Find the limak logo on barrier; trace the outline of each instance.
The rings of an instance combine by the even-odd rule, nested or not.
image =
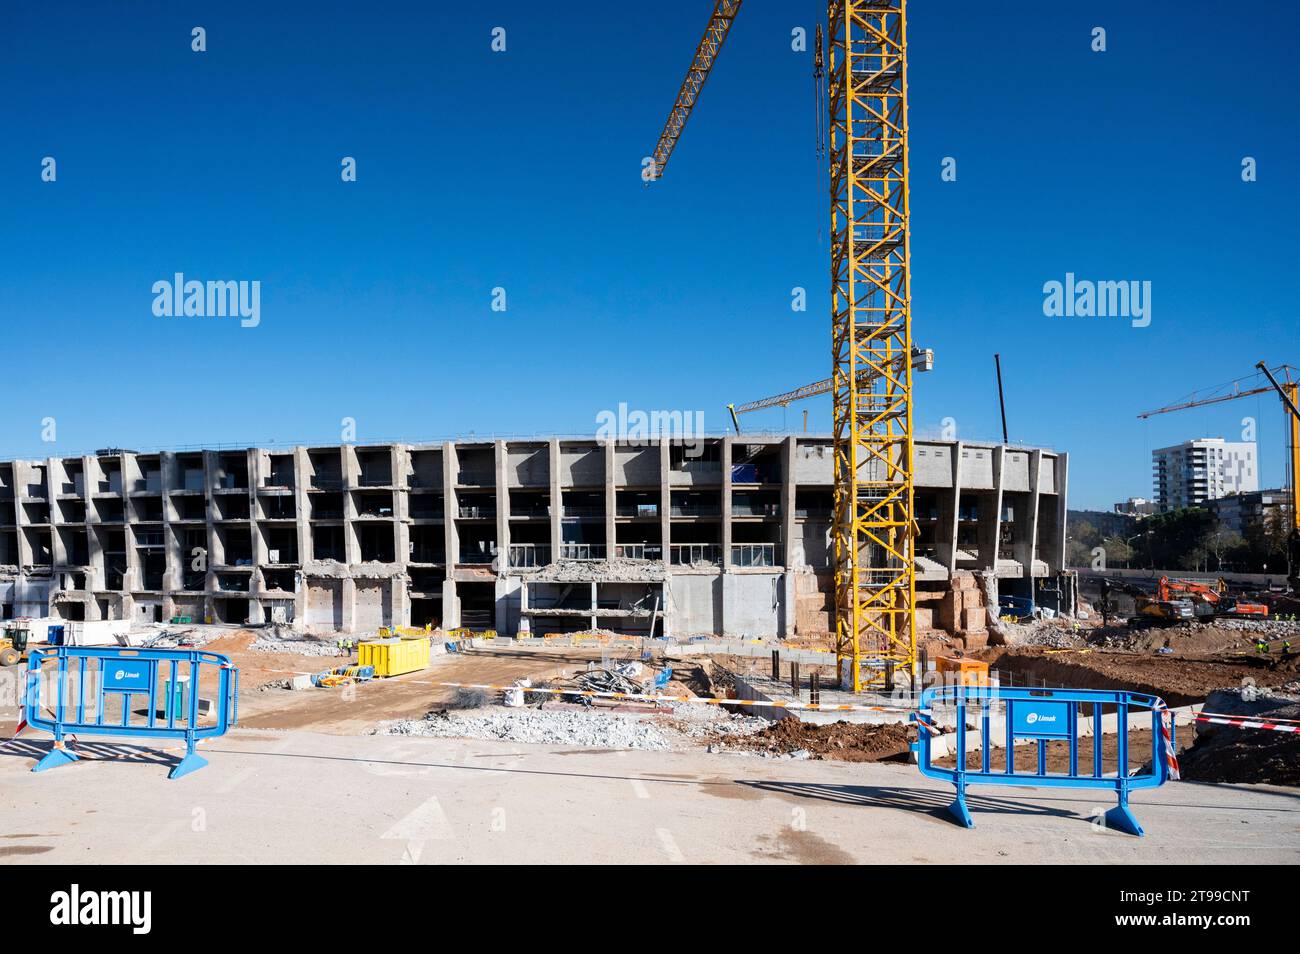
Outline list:
[[[1069,702],[1030,702],[1012,701],[1011,705],[1013,713],[1012,722],[1013,730],[1017,735],[1063,737],[1069,736]]]
[[[56,891],[51,896],[50,922],[54,925],[69,926],[130,925],[134,934],[148,934],[151,929],[151,891],[82,891],[75,882],[68,891]]]
[[[105,670],[103,674],[103,688],[110,691],[133,690],[139,692],[147,691],[149,684],[150,664],[147,660],[121,661],[116,668]]]

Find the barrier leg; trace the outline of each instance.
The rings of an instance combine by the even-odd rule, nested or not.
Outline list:
[[[194,740],[187,740],[187,753],[171,771],[168,776],[169,779],[176,779],[191,773],[208,764],[207,760],[196,753]]]
[[[52,749],[32,768],[32,772],[40,772],[78,761],[78,756],[67,749],[62,741],[56,740]]]
[[[1140,837],[1144,835],[1144,831],[1129,808],[1128,803],[1128,793],[1126,789],[1122,789],[1119,793],[1119,802],[1117,806],[1107,811],[1104,817],[1107,827]]]
[[[949,811],[960,824],[967,828],[973,828],[974,824],[965,799],[965,786],[964,779],[956,782],[956,797],[954,801],[949,807]]]

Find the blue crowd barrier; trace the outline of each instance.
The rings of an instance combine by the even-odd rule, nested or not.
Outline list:
[[[208,764],[195,750],[197,741],[222,735],[237,722],[238,671],[224,655],[200,650],[142,649],[60,646],[30,651],[24,693],[25,723],[54,735],[54,748],[32,768],[36,773],[78,760],[76,754],[68,749],[66,738],[84,735],[128,736],[152,740],[184,740],[187,754],[170,771],[169,778],[176,779]],[[200,683],[206,673],[216,673],[212,712],[200,715]]]
[[[1122,691],[1009,688],[979,686],[937,686],[924,690],[914,721],[918,722],[917,763],[923,775],[952,782],[957,796],[948,811],[967,828],[975,827],[966,800],[967,785],[986,784],[1104,789],[1115,792],[1119,803],[1104,814],[1107,826],[1139,836],[1144,832],[1129,808],[1130,791],[1158,787],[1176,773],[1174,729],[1165,704],[1159,697]],[[1130,713],[1150,710],[1152,735],[1149,771],[1131,774],[1129,770],[1131,752],[1128,730]],[[932,741],[937,728],[933,720],[934,707],[952,708],[956,726],[955,765],[951,768],[934,766]],[[1068,744],[1068,772],[1047,772],[1047,746],[1053,742]],[[1102,716],[1112,713],[1116,716],[1116,755],[1107,760],[1103,756]],[[968,768],[967,725],[973,721],[980,725],[979,768]],[[993,719],[1005,719],[1001,769],[996,767],[992,752]],[[1019,742],[1036,746],[1033,771],[1018,770],[1014,761]],[[1080,765],[1080,733],[1091,719],[1092,741],[1089,763]]]

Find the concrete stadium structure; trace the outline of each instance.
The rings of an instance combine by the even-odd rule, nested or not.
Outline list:
[[[788,637],[831,627],[832,442],[828,436],[743,436],[628,444],[578,438],[201,450],[148,453],[114,450],[86,456],[0,462],[0,613],[81,620],[122,619],[143,623],[180,617],[230,623],[283,622],[314,631],[362,631],[382,625],[436,624],[538,634],[604,628],[633,633]],[[919,581],[941,585],[954,570],[988,570],[1025,595],[1063,569],[1068,456],[1038,448],[927,440],[915,445]]]

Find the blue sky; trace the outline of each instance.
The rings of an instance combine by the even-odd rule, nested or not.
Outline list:
[[[8,385],[0,430],[0,456],[41,456],[114,446],[338,439],[341,418],[356,418],[358,440],[540,432],[591,433],[605,408],[703,410],[710,431],[728,427],[724,405],[785,390],[829,375],[827,204],[815,157],[811,54],[790,51],[791,28],[815,28],[822,2],[747,2],[663,182],[647,189],[639,177],[711,8],[709,1],[611,5],[583,3],[182,3],[6,5],[0,12],[0,295]],[[1136,413],[1250,371],[1257,360],[1300,363],[1292,289],[1297,255],[1297,12],[1293,4],[1242,3],[1228,16],[1214,3],[913,3],[910,11],[914,338],[936,351],[936,371],[917,381],[918,432],[936,434],[947,416],[966,440],[1000,436],[991,353],[1002,353],[1012,439],[1070,451],[1072,504],[1091,507],[1150,492],[1149,449],[1194,436],[1237,436],[1242,416],[1257,416],[1266,483],[1282,482],[1282,417],[1275,400],[1251,400],[1139,422]],[[231,319],[155,318],[151,284],[180,270],[190,278],[260,280],[262,324],[247,330]],[[1082,278],[1152,282],[1152,323],[1043,316],[1043,284],[1069,272]],[[752,428],[802,427],[801,408],[751,416]],[[829,402],[808,402],[813,430],[829,430]],[[357,158],[358,182],[340,182],[341,157]],[[791,287],[808,288],[808,311],[790,311]],[[208,52],[191,52],[190,29],[207,28]],[[1241,182],[1242,157],[1257,158],[1258,182]],[[1107,52],[1090,51],[1092,27],[1107,29]],[[40,181],[42,157],[57,159],[57,182]],[[506,28],[507,52],[490,51],[492,27]],[[945,156],[957,158],[957,182],[940,181]],[[507,289],[508,312],[490,310],[495,286]],[[57,443],[40,441],[44,417],[56,418]]]

